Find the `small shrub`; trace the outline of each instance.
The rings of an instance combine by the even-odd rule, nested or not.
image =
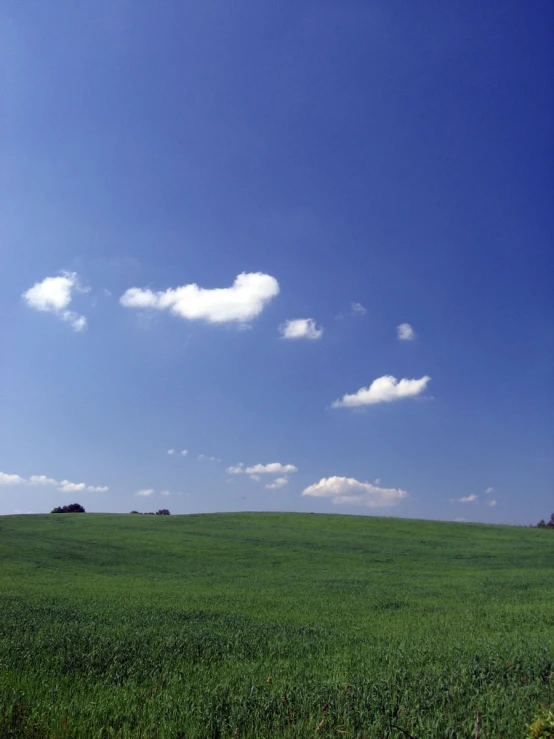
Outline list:
[[[528,739],[554,739],[554,707],[553,709],[545,711],[535,718],[533,722],[529,727],[528,732]]]

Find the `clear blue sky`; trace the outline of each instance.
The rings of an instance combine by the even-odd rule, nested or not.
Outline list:
[[[159,2],[119,0],[44,3],[7,1],[1,10],[3,84],[0,333],[0,513],[41,512],[76,500],[93,512],[168,509],[175,513],[234,510],[296,510],[532,524],[554,511],[553,101],[552,90],[554,9],[549,1],[380,2],[347,0]]]

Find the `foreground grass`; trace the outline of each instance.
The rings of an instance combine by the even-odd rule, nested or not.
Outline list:
[[[0,737],[199,737],[358,737],[473,737],[478,713],[481,737],[521,738],[535,715],[554,702],[554,538],[551,531],[371,518],[285,514],[246,514],[163,517],[69,514],[0,518]]]

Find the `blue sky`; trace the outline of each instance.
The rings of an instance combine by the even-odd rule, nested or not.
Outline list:
[[[91,5],[61,0],[53,5],[7,1],[2,9],[4,90],[0,328],[1,347],[0,513],[41,512],[76,500],[92,512],[169,509],[175,513],[238,510],[296,510],[532,524],[554,510],[553,288],[552,9],[550,2],[378,2],[336,1],[163,3],[102,0]]]

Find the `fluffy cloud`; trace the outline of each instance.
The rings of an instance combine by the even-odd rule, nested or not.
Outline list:
[[[0,472],[0,485],[14,485],[23,484],[31,486],[57,486],[57,489],[62,492],[106,492],[110,489],[106,486],[93,486],[82,483],[76,483],[66,480],[58,481],[45,475],[33,475],[26,479],[18,475],[10,475]]]
[[[76,483],[66,480],[62,480],[59,485],[58,489],[59,491],[68,493],[71,492],[106,492],[110,489],[106,486],[92,486],[82,482],[80,483]]]
[[[142,490],[138,490],[135,494],[135,496],[142,497],[148,497],[154,495],[155,491],[152,489],[140,489]]]
[[[77,273],[71,272],[63,272],[55,277],[47,277],[42,282],[38,282],[21,296],[30,308],[43,312],[50,312],[56,314],[60,319],[69,323],[75,331],[80,332],[86,329],[87,323],[86,318],[68,309],[74,292],[87,292],[88,290],[80,285]]]
[[[497,505],[497,501],[494,499],[493,499],[487,502],[487,504],[488,506],[493,507]]]
[[[284,476],[283,477],[279,477],[274,480],[274,481],[270,483],[265,486],[267,489],[279,489],[287,485],[289,481],[288,482],[288,477]]]
[[[246,474],[250,475],[271,474],[280,474],[282,475],[297,472],[297,467],[296,466],[289,464],[284,465],[278,462],[266,464],[257,464],[246,468],[242,462],[235,466],[228,467],[226,471],[230,474]]]
[[[304,339],[315,340],[321,338],[323,332],[323,328],[317,328],[316,325],[315,320],[311,318],[307,318],[305,319],[296,319],[287,321],[279,327],[279,330],[283,339]]]
[[[71,482],[67,480],[63,480],[59,485],[58,490],[62,492],[78,492],[85,491],[87,487],[85,483],[77,483]]]
[[[394,377],[390,375],[386,375],[374,380],[368,388],[363,387],[353,394],[346,394],[342,398],[335,401],[332,405],[333,408],[351,408],[395,401],[404,398],[414,397],[420,395],[426,388],[431,378],[429,376],[425,376],[419,379],[402,379],[399,381]]]
[[[58,482],[54,479],[48,477],[44,475],[34,475],[29,478],[28,483],[32,485],[58,485]]]
[[[128,308],[167,310],[186,320],[202,320],[212,323],[221,323],[232,322],[245,323],[258,316],[269,301],[279,293],[279,284],[274,277],[261,273],[243,273],[237,276],[232,286],[227,288],[204,289],[193,283],[164,291],[154,292],[149,289],[129,288],[120,299],[121,305]]]
[[[188,450],[184,449],[180,452],[181,456],[187,456],[188,454]]]
[[[169,455],[171,456],[175,454],[175,449],[170,449],[168,450],[167,451],[167,455]]]
[[[401,323],[397,328],[397,336],[399,340],[410,341],[415,339],[415,333],[412,327],[409,323]]]
[[[361,303],[357,302],[351,302],[350,306],[352,315],[363,315],[367,313],[366,309]]]
[[[25,483],[25,479],[16,474],[11,474],[0,472],[0,485],[19,485]]]
[[[202,454],[199,454],[197,458],[199,462],[200,461],[206,461],[210,462],[219,463],[221,462],[221,459],[214,456],[210,456]]]
[[[496,490],[492,487],[488,487],[485,491],[486,494],[493,494],[495,491]]]
[[[166,497],[170,496],[170,491],[168,490],[162,490],[160,493],[161,495]]]
[[[379,487],[368,482],[361,482],[353,478],[333,476],[328,478],[323,478],[319,482],[308,487],[303,491],[302,495],[320,498],[330,498],[334,505],[347,504],[361,505],[373,508],[390,507],[396,505],[409,494],[405,490]]]
[[[451,502],[456,503],[472,503],[477,501],[479,497],[475,494],[469,494],[471,495],[461,497],[461,498],[456,499],[452,499]]]

